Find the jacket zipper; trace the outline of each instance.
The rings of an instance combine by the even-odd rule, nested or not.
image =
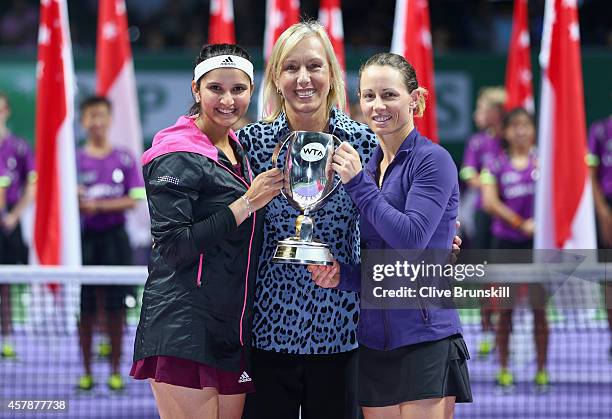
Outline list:
[[[427,322],[429,317],[428,311],[427,310],[422,304],[419,297],[419,300],[418,298],[421,313],[424,321]]]
[[[386,313],[386,309],[382,307],[381,312],[381,313],[383,324],[383,331],[384,335],[383,350],[387,350],[388,346],[388,325]],[[366,169],[366,173],[370,176],[379,189],[380,190],[382,191],[382,182],[380,186],[379,186],[377,181],[374,175],[371,171]],[[384,178],[383,176],[383,180],[384,182]]]
[[[423,304],[420,297],[417,294],[417,299],[419,307],[422,317],[425,322],[429,320],[429,315],[426,308]],[[387,349],[387,326],[386,317],[383,311],[383,324],[384,328],[385,338],[384,348]],[[389,171],[389,165],[386,170],[379,188],[382,191],[384,183],[386,176]],[[371,171],[368,170],[366,171],[373,180],[378,186],[377,181],[374,175]]]
[[[417,300],[422,317],[425,322],[427,322],[429,317],[429,314],[425,305],[421,299],[421,298],[417,293]],[[417,278],[416,285],[417,283],[417,289],[420,289],[420,285]]]
[[[244,316],[246,309],[247,300],[248,294],[248,279],[250,267],[252,245],[254,236],[256,221],[256,214],[255,212],[251,215],[253,216],[251,237],[250,238],[248,255],[246,272],[245,277],[245,289],[243,302],[243,306],[240,318],[240,329],[239,334],[240,342],[241,346],[244,346],[243,337],[243,324]],[[249,186],[247,182],[237,175],[232,171],[220,163],[213,160],[217,165],[225,170],[233,176],[239,181],[246,186],[248,191]],[[250,166],[247,159],[245,157],[242,162],[246,162],[247,172],[251,182],[252,182],[252,174]]]
[[[203,253],[200,253],[198,271],[196,284],[197,282],[197,287],[201,287],[201,277],[202,273],[203,257]]]
[[[378,181],[375,176],[371,171],[367,170],[367,172],[373,180],[374,182],[381,191],[382,191],[384,183],[385,180],[389,171],[389,169],[394,162],[392,161],[387,167],[387,168],[384,173],[381,180],[380,185],[379,185]]]
[[[387,322],[386,309],[383,309],[382,314],[383,321],[384,339],[384,343],[383,350],[385,350],[386,351],[388,347],[388,326]]]

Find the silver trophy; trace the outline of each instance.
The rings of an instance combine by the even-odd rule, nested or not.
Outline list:
[[[339,186],[340,182],[334,183],[334,172],[332,168],[332,157],[335,150],[335,145],[340,145],[340,140],[332,134],[318,132],[296,131],[289,134],[287,138],[275,148],[272,158],[273,166],[277,166],[278,156],[283,148],[288,144],[284,168],[284,186],[281,193],[293,207],[304,212],[296,220],[296,235],[278,242],[272,261],[276,263],[327,265],[332,265],[333,258],[328,245],[313,239],[314,222],[310,214],[325,205],[328,199]]]

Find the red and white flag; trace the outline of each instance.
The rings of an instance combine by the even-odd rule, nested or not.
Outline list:
[[[129,151],[138,162],[143,152],[143,139],[141,126],[133,61],[129,37],[125,0],[99,0],[99,7],[96,58],[96,72],[97,78],[96,93],[109,99],[113,105],[112,122],[108,135],[110,141],[113,146]],[[146,203],[143,199],[127,216],[127,227],[132,244],[144,246],[150,244],[150,228],[148,211]]]
[[[432,41],[430,27],[428,0],[396,0],[394,28],[392,41],[391,52],[404,56],[415,68],[419,85],[427,89],[429,93],[427,101],[427,109],[422,118],[415,118],[415,123],[420,133],[435,142],[439,141],[437,128],[436,113],[436,105]]]
[[[267,65],[272,49],[276,41],[281,34],[292,25],[299,22],[300,4],[299,0],[267,0],[266,5],[266,23],[264,35],[264,65]],[[263,97],[263,83],[261,83],[259,88],[258,105],[258,116],[262,117],[264,112]]]
[[[539,126],[539,156],[540,174],[536,187],[535,223],[535,247],[546,249],[594,249],[596,243],[592,189],[585,157],[587,153],[585,112],[581,63],[579,23],[576,0],[547,0],[545,6],[544,27],[540,59],[542,70],[542,84]]]
[[[35,264],[77,266],[81,264],[80,226],[77,193],[77,176],[73,125],[74,119],[74,88],[75,84],[67,6],[66,0],[40,0],[40,23],[38,37],[38,52],[36,72],[37,84],[35,131],[35,154],[38,177],[36,189],[36,203],[34,219],[34,229],[31,262]]]
[[[341,6],[341,0],[320,0],[319,17],[319,21],[326,30],[330,38],[334,51],[342,69],[345,86],[345,96],[346,94],[346,71],[344,45],[344,41],[343,24]],[[346,105],[348,111],[349,101],[347,96]]]
[[[514,5],[513,26],[510,44],[506,73],[505,87],[507,92],[507,99],[505,107],[508,111],[521,106],[533,115],[535,110],[534,101],[532,79],[532,70],[530,58],[530,39],[528,21],[528,0],[515,0]]]
[[[266,7],[266,23],[264,37],[264,61],[267,62],[272,50],[274,44],[282,32],[299,21],[300,5],[299,0],[267,0]]]
[[[236,42],[235,36],[233,2],[232,0],[211,0],[210,7],[208,41],[209,44],[223,43],[228,43],[232,44]]]

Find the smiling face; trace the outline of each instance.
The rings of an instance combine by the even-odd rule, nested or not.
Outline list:
[[[200,115],[205,127],[208,127],[216,131],[220,128],[224,129],[228,129],[237,122],[247,111],[252,93],[252,86],[249,78],[246,73],[238,69],[216,69],[207,73],[200,79],[198,88],[192,81],[192,89],[195,97],[200,99]]]
[[[389,66],[371,65],[363,70],[360,80],[360,104],[365,121],[375,134],[380,137],[392,135],[406,135],[413,128],[413,114],[418,98],[418,92],[409,93],[405,85],[404,80],[400,71]]]
[[[330,89],[330,68],[323,45],[317,36],[308,36],[299,42],[289,53],[282,62],[280,74],[275,83],[280,90],[285,102],[285,108],[288,114],[309,115],[319,112],[326,113],[327,100]]]

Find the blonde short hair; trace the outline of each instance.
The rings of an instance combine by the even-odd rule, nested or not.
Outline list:
[[[334,52],[331,42],[323,26],[317,21],[311,20],[294,24],[282,33],[274,45],[264,74],[263,91],[264,114],[262,119],[266,122],[273,122],[284,109],[284,99],[277,91],[275,80],[279,78],[282,70],[282,63],[299,42],[310,36],[316,36],[320,40],[325,52],[326,58],[330,68],[330,89],[327,99],[327,116],[334,106],[342,109],[346,107],[345,85],[342,70]]]
[[[500,108],[503,108],[507,98],[507,96],[505,88],[501,86],[491,86],[487,87],[484,87],[479,90],[478,100],[486,101],[489,105]]]

